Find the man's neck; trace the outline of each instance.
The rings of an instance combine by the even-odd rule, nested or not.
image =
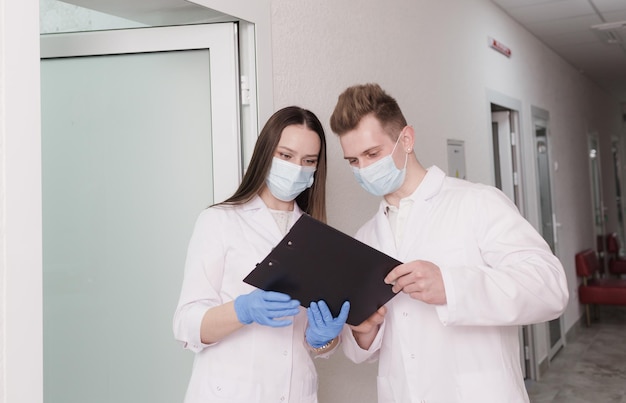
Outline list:
[[[409,196],[415,192],[415,191],[421,183],[427,172],[416,159],[410,162],[407,166],[407,170],[404,182],[399,189],[392,193],[384,196],[385,200],[392,206],[399,207],[400,200]]]

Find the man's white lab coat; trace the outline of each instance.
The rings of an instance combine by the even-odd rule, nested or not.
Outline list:
[[[345,355],[357,362],[379,358],[378,390],[379,402],[478,403],[509,403],[528,402],[521,370],[518,331],[518,325],[547,321],[558,317],[567,306],[568,290],[565,275],[561,264],[535,229],[520,215],[512,202],[495,188],[447,177],[438,167],[431,167],[412,197],[414,201],[400,245],[396,246],[386,213],[387,205],[383,200],[377,214],[356,233],[358,239],[404,262],[419,260],[431,261],[441,268],[448,304],[439,306],[426,304],[400,292],[387,305],[388,311],[383,325],[368,352],[359,348],[348,328],[344,328],[343,343]]]

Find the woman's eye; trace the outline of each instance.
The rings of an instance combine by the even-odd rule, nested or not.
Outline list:
[[[283,153],[279,153],[279,156],[283,159],[290,159],[291,157],[291,155]]]
[[[306,163],[304,164],[311,165],[315,165],[317,164],[317,160],[312,159],[308,159],[304,161]]]

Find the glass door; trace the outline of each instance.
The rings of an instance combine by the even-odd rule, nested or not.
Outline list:
[[[172,322],[182,279],[187,244],[195,219],[202,209],[233,192],[239,181],[241,167],[239,145],[238,71],[236,65],[236,30],[234,24],[155,28],[54,35],[42,38],[42,154],[43,174],[44,396],[46,403],[169,403],[182,401],[191,370],[193,354],[182,349],[173,339]]]
[[[620,152],[621,148],[621,144],[620,139],[613,137],[611,146],[613,167],[615,182],[615,195],[616,207],[618,223],[617,230],[620,241],[620,249],[619,254],[623,256],[624,242],[625,237],[624,230],[624,220],[622,194],[622,178],[621,171],[622,173],[621,154]]]
[[[604,237],[605,233],[605,210],[603,201],[600,157],[599,142],[597,134],[593,133],[588,136],[589,163],[592,201],[592,212],[594,227],[594,239],[598,239],[598,237]]]

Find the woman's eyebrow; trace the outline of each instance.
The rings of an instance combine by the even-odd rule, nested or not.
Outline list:
[[[277,146],[277,150],[286,151],[290,152],[291,153],[296,154],[298,153],[294,150],[288,147],[284,146]],[[305,154],[304,157],[318,157],[318,154]]]

